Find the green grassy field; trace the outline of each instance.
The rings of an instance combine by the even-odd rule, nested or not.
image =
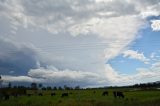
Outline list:
[[[60,90],[55,91],[56,95],[54,96],[52,96],[50,95],[51,91],[43,91],[43,96],[34,95],[29,97],[27,96],[21,96],[16,98],[12,97],[10,97],[10,99],[6,101],[0,101],[0,106],[160,106],[160,91],[155,90],[143,91],[131,91],[123,89],[123,90],[125,97],[124,99],[120,98],[114,98],[113,96],[112,89],[108,90],[109,91],[109,95],[107,96],[102,96],[102,92],[105,90],[97,89],[99,90],[72,90],[66,91],[67,90],[58,91]],[[68,92],[69,94],[69,96],[67,97],[63,97],[62,99],[61,94],[64,92]],[[32,91],[27,91],[27,93],[32,93]],[[93,92],[95,91],[95,93]]]

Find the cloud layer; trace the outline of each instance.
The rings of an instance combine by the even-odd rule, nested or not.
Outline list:
[[[136,75],[130,76],[119,73],[107,62],[110,60],[121,54],[129,58],[136,59],[145,63],[149,61],[143,54],[132,50],[128,50],[128,46],[136,39],[139,34],[139,31],[148,25],[147,18],[153,16],[160,16],[160,4],[159,0],[133,0],[135,1],[127,0],[62,0],[0,0],[0,23],[1,21],[0,29],[2,30],[0,33],[0,67],[4,80],[11,81],[34,82],[32,81],[41,82],[39,81],[45,82],[52,81],[56,84],[79,84],[85,86],[94,85],[111,85],[116,83],[123,84],[123,82],[129,82],[137,76],[139,77],[144,76],[144,71],[139,71]],[[159,31],[159,20],[152,20],[151,28],[155,31]],[[148,70],[148,74],[153,73]]]

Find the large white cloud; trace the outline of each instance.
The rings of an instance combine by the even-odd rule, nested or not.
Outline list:
[[[26,44],[31,44],[39,48],[41,51],[36,50],[38,56],[36,56],[37,63],[44,68],[30,69],[29,73],[30,77],[37,77],[37,74],[43,78],[42,74],[47,75],[44,77],[47,77],[49,73],[56,78],[55,80],[57,81],[64,77],[69,80],[75,80],[72,75],[75,74],[78,78],[80,80],[85,79],[90,78],[89,75],[92,75],[93,78],[99,76],[106,77],[104,81],[116,82],[120,79],[124,80],[133,79],[126,75],[122,77],[109,63],[105,64],[108,60],[112,59],[122,53],[127,47],[137,36],[138,32],[143,26],[146,22],[145,18],[149,16],[157,16],[160,14],[159,9],[160,5],[159,0],[144,0],[140,0],[142,1],[136,0],[133,1],[129,0],[64,0],[6,0],[0,0],[0,22],[5,21],[0,27],[4,29],[0,35],[9,39],[13,42],[18,42],[18,46],[23,42]],[[135,58],[146,62],[147,60],[144,55],[137,52],[132,51],[133,52],[126,55],[131,58]],[[58,71],[51,69],[46,68],[47,65],[58,67]],[[79,50],[75,53],[74,49]],[[71,42],[69,43],[65,44],[66,41]],[[92,41],[96,43],[89,43],[87,42],[92,42]],[[42,37],[42,34],[47,37]],[[40,59],[43,62],[39,62]],[[5,32],[7,35],[4,36]],[[58,52],[57,54],[54,52]],[[95,80],[91,78],[91,80]],[[77,70],[79,71],[72,71]]]

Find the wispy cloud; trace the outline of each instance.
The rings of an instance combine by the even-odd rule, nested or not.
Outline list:
[[[37,78],[39,79],[35,78],[34,78],[26,76],[15,76],[7,75],[3,75],[2,77],[4,82],[25,82],[23,83],[27,82],[32,83],[30,82],[44,83],[44,79]]]
[[[138,51],[131,50],[127,50],[123,52],[123,57],[127,57],[131,59],[135,59],[141,61],[145,63],[148,63],[149,61],[149,59],[145,57],[143,53],[139,53]]]

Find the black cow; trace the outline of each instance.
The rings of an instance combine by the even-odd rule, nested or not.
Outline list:
[[[62,93],[61,97],[66,97],[70,94],[67,93]]]
[[[10,97],[8,89],[4,88],[0,88],[0,99],[5,100],[9,100]]]
[[[122,98],[124,98],[125,97],[123,93],[124,92],[119,92],[118,90],[117,95],[117,97]]]
[[[102,97],[103,96],[107,95],[107,97],[109,93],[107,92],[109,91],[105,91],[102,93]]]
[[[52,95],[50,96],[55,96],[57,94],[54,92],[50,94]]]
[[[115,98],[119,97],[120,98],[124,98],[125,97],[123,93],[123,92],[118,91],[114,91],[113,94]]]

